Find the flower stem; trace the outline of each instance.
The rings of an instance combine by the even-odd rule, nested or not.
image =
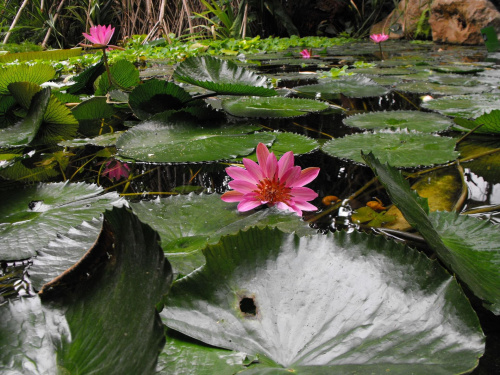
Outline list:
[[[106,51],[105,51],[107,47],[103,47],[105,48],[102,48],[103,54],[103,60],[107,74],[109,82],[110,88],[112,85],[112,80],[107,58]]]

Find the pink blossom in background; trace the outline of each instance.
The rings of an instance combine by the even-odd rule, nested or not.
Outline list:
[[[102,176],[106,176],[110,179],[115,181],[119,181],[123,178],[128,178],[130,171],[130,167],[125,163],[123,163],[117,160],[111,160],[106,162],[104,168],[102,172]]]
[[[389,36],[383,33],[381,34],[374,34],[370,35],[370,38],[376,43],[380,43],[385,41],[389,39]]]
[[[305,49],[299,53],[303,56],[301,57],[307,59],[311,58],[311,54],[309,50]]]
[[[226,168],[227,174],[234,179],[228,184],[232,190],[223,194],[221,199],[226,202],[240,202],[237,207],[238,211],[242,212],[250,210],[264,204],[275,206],[281,210],[293,211],[302,217],[302,210],[314,211],[318,208],[308,202],[319,195],[311,189],[303,186],[314,180],[319,173],[320,168],[312,167],[302,170],[300,166],[295,166],[293,152],[289,151],[282,156],[279,161],[274,154],[270,152],[264,144],[259,143],[257,147],[257,154],[258,164],[247,158],[242,159],[245,168],[235,167]]]
[[[100,48],[108,47],[108,49],[123,49],[113,45],[108,45],[114,33],[115,29],[111,27],[111,25],[106,26],[98,25],[90,28],[90,35],[86,33],[83,33],[83,36],[93,44],[89,47]],[[81,44],[84,46],[88,46],[89,45]]]

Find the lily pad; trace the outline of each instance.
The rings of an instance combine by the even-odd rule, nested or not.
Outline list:
[[[494,153],[475,158],[462,164],[464,168],[470,169],[474,173],[479,176],[494,184],[500,183],[500,173],[498,172],[500,169],[500,152],[493,152],[494,150],[500,149],[500,140],[494,139],[485,140],[483,139],[478,140],[468,139],[459,144],[458,148],[463,158],[469,158],[490,152]]]
[[[229,113],[234,116],[240,117],[263,118],[294,117],[304,115],[313,112],[318,112],[326,110],[330,107],[328,103],[315,100],[280,97],[265,98],[253,97],[228,99],[222,101],[222,107]]]
[[[0,200],[0,235],[2,239],[2,245],[0,251],[0,260],[16,260],[29,258],[35,255],[36,251],[48,245],[50,241],[56,238],[57,234],[64,234],[73,227],[99,216],[105,209],[114,206],[120,206],[124,204],[124,200],[115,193],[109,193],[103,194],[103,189],[93,184],[77,183],[52,183],[50,184],[41,184],[35,187],[31,187],[21,190],[3,191],[9,199]]]
[[[422,107],[427,109],[436,111],[447,116],[458,116],[466,118],[476,118],[487,112],[496,109],[500,109],[500,95],[491,93],[484,93],[486,94],[467,95],[463,95],[444,97],[428,101],[421,104]]]
[[[166,293],[172,280],[171,270],[158,245],[158,235],[124,208],[105,213],[104,229],[94,247],[71,270],[44,287],[39,297],[26,298],[4,304],[0,308],[2,316],[0,323],[0,343],[3,349],[0,354],[3,372],[10,374],[102,373],[111,374],[149,374],[154,372],[158,354],[164,343],[164,330],[155,307],[162,294]],[[108,291],[114,291],[111,299]]]
[[[455,122],[459,125],[471,130],[475,128],[481,124],[482,126],[475,130],[474,133],[479,133],[500,134],[500,109],[495,109],[491,111],[486,113],[485,113],[472,121],[467,119],[455,118]]]
[[[25,118],[20,121],[15,125],[4,129],[0,129],[0,147],[17,146],[27,145],[33,141],[43,121],[43,116],[49,103],[50,97],[50,89],[48,88],[42,90],[33,97],[32,103]]]
[[[360,76],[350,76],[336,79],[326,83],[311,85],[299,86],[294,88],[299,95],[306,95],[309,97],[319,97],[326,100],[338,99],[341,94],[347,97],[355,98],[374,97],[383,96],[390,92],[390,90],[377,84],[373,81],[366,77]]]
[[[56,72],[54,68],[47,64],[35,64],[33,65],[16,65],[0,68],[0,95],[9,95],[8,87],[10,83],[17,82],[31,82],[39,85],[56,77]]]
[[[160,199],[153,201],[143,201],[130,204],[141,221],[147,223],[160,233],[162,239],[161,246],[167,255],[175,270],[186,275],[206,262],[200,250],[209,244],[217,243],[222,235],[237,233],[240,230],[245,230],[252,226],[262,227],[266,226],[277,227],[286,232],[295,232],[300,235],[316,233],[309,225],[294,214],[273,209],[240,213],[236,210],[236,205],[223,202],[218,194],[206,195],[188,194],[190,195]]]
[[[382,112],[371,112],[350,116],[344,119],[343,123],[348,126],[364,129],[379,129],[383,128],[416,130],[422,132],[435,132],[444,130],[453,125],[453,121],[446,117],[439,114],[416,111],[386,111]]]
[[[191,57],[181,62],[174,72],[174,77],[177,81],[192,84],[223,95],[241,95],[264,96],[275,96],[276,92],[270,85],[266,77],[260,76],[255,73],[228,60],[224,60],[210,56],[200,56],[198,57]]]
[[[260,127],[245,125],[218,125],[204,127],[188,122],[182,122],[171,123],[160,121],[150,120],[129,130],[119,138],[116,144],[119,156],[145,162],[181,163],[186,162],[202,162],[229,159],[247,155],[254,151],[259,142],[270,144],[274,141],[275,137],[272,133],[257,133],[253,132]]]
[[[441,213],[429,215],[421,206],[417,200],[414,193],[411,193],[408,183],[396,169],[386,164],[382,165],[372,154],[363,155],[367,163],[372,169],[386,189],[392,201],[401,211],[410,224],[425,238],[428,244],[448,268],[471,289],[474,294],[484,301],[484,305],[496,315],[500,315],[500,267],[499,230],[498,226],[486,221],[474,218],[467,219],[457,218],[457,213]],[[439,224],[430,219],[434,215],[441,217]],[[460,226],[465,232],[455,229]]]
[[[454,150],[456,140],[448,137],[435,136],[430,134],[414,133],[366,133],[349,135],[342,138],[329,140],[320,149],[329,155],[341,158],[346,158],[357,162],[362,163],[361,150],[366,153],[373,152],[383,162],[388,162],[392,165],[399,167],[405,167],[426,166],[445,163],[458,157],[459,153]]]
[[[493,88],[489,86],[483,85],[468,86],[448,85],[438,83],[430,82],[409,82],[405,83],[400,83],[396,85],[395,89],[399,91],[421,94],[440,95],[455,95],[476,94],[489,92],[493,90]]]
[[[418,252],[380,237],[344,232],[300,238],[277,230],[253,228],[237,235],[224,237],[219,243],[204,248],[207,264],[186,277],[174,283],[161,315],[167,326],[211,345],[269,358],[268,366],[252,373],[343,374],[354,373],[395,374],[462,373],[474,368],[484,349],[483,336],[476,316],[456,281],[439,266]]]

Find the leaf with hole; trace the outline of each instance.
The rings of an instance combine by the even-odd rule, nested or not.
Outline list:
[[[355,232],[299,237],[276,230],[252,228],[237,235],[223,237],[219,243],[205,248],[206,265],[174,283],[166,298],[162,317],[167,326],[208,344],[269,358],[273,368],[262,367],[248,373],[282,373],[312,374],[393,373],[397,374],[462,373],[474,368],[484,349],[484,339],[477,317],[456,281],[437,263],[414,250],[383,238]]]

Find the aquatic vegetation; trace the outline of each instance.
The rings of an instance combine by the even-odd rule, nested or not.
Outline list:
[[[0,351],[0,361],[18,371],[36,365],[38,372],[93,372],[110,365],[118,373],[199,373],[208,367],[215,373],[275,373],[398,372],[458,374],[495,361],[481,356],[499,341],[487,326],[499,316],[498,217],[499,115],[495,83],[497,69],[489,63],[456,63],[457,54],[444,51],[418,58],[431,47],[392,41],[384,62],[375,61],[372,42],[338,45],[319,38],[259,39],[241,40],[221,40],[192,47],[164,43],[105,53],[110,57],[108,72],[100,51],[93,56],[98,60],[70,76],[46,64],[4,65],[0,70],[0,231],[2,241],[0,279],[0,338],[18,344]],[[453,87],[488,88],[492,93],[455,96]],[[303,59],[296,51],[320,47],[320,59]],[[158,57],[162,48],[165,59],[143,61],[146,50]],[[421,99],[426,88],[448,95]],[[109,43],[109,28],[99,34],[99,41]],[[469,48],[461,50],[471,60],[479,53]],[[271,45],[273,53],[256,52],[265,45]],[[39,346],[30,345],[34,336],[41,340]]]

